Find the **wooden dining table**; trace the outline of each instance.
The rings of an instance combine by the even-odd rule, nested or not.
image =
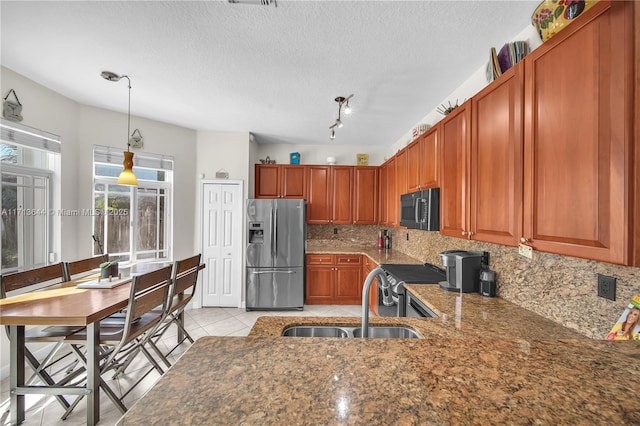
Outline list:
[[[100,321],[126,307],[130,296],[131,280],[111,289],[82,289],[75,286],[80,282],[87,279],[65,282],[58,288],[18,295],[0,300],[0,324],[9,326],[10,354],[10,408],[11,424],[19,424],[25,420],[25,394],[77,395],[85,395],[87,403],[87,425],[95,425],[100,419],[100,364],[99,351]],[[25,326],[42,326],[84,326],[87,330],[87,367],[87,378],[85,386],[25,386]],[[133,275],[151,271],[172,264],[164,262],[140,267],[131,271]]]

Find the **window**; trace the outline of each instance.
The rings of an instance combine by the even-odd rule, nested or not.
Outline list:
[[[134,172],[138,179],[138,187],[132,187],[117,184],[117,178],[122,170],[123,152],[108,147],[94,146],[94,215],[93,230],[97,241],[94,245],[94,254],[106,253],[121,260],[166,260],[171,258],[171,220],[172,206],[171,201],[173,161],[170,157],[146,153],[136,153],[134,159]]]
[[[59,227],[54,226],[55,210],[55,200],[59,198],[59,190],[54,190],[52,182],[59,169],[60,145],[59,137],[6,120],[0,120],[1,199],[0,203],[2,235],[1,240],[1,273],[5,273],[30,269],[48,264],[49,255],[55,253],[53,242],[59,236]]]

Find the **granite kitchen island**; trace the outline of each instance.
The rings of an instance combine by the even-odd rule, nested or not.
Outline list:
[[[336,424],[376,425],[511,424],[590,424],[640,424],[640,411],[635,390],[640,379],[640,348],[636,342],[609,342],[584,339],[533,340],[521,339],[356,339],[251,336],[247,337],[202,337],[188,351],[121,420],[121,425],[218,424],[269,425]]]
[[[122,425],[210,424],[365,425],[528,424],[552,425],[559,424],[640,424],[640,412],[635,389],[640,381],[640,345],[636,341],[610,342],[593,340],[499,298],[484,298],[477,294],[460,295],[442,291],[436,286],[407,286],[437,313],[438,318],[371,318],[371,325],[406,325],[418,331],[424,339],[360,339],[280,337],[284,328],[293,325],[359,325],[359,318],[260,317],[248,337],[202,337],[185,354],[121,420]]]

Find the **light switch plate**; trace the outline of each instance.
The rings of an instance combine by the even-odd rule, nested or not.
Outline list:
[[[533,255],[533,251],[532,247],[529,246],[524,244],[519,244],[518,248],[519,252],[520,255],[530,259],[532,259]]]

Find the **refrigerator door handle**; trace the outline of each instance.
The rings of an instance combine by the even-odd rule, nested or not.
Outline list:
[[[278,265],[277,264],[277,258],[278,254],[277,251],[278,245],[277,241],[278,237],[278,228],[277,230],[278,222],[278,210],[277,203],[275,203],[274,210],[275,210],[274,219],[274,226],[273,230],[274,239],[273,237],[274,243],[274,251],[273,249],[274,257],[274,266]]]
[[[297,272],[290,270],[285,271],[277,270],[272,270],[268,271],[252,271],[249,273],[254,274],[272,274],[277,273],[290,274],[294,274]]]
[[[269,220],[270,224],[269,228],[270,232],[270,243],[271,247],[270,248],[271,266],[275,265],[274,258],[275,247],[274,240],[274,210],[273,206],[270,210],[269,215]]]

